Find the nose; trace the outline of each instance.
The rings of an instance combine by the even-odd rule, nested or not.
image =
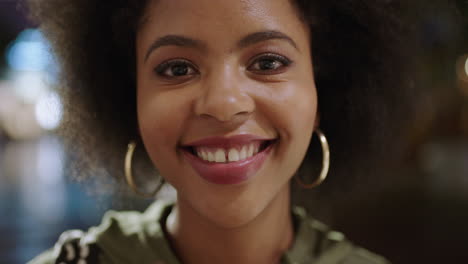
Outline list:
[[[220,122],[226,123],[229,122],[241,123],[245,121],[255,109],[255,104],[253,99],[249,94],[246,87],[242,87],[242,83],[241,78],[228,67],[224,67],[222,72],[218,71],[218,73],[213,72],[209,76],[205,76],[204,82],[201,88],[202,92],[195,102],[195,111],[196,115],[205,118],[214,119]]]

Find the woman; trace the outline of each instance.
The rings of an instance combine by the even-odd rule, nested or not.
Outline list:
[[[312,219],[299,207],[291,206],[290,182],[294,176],[304,187],[316,187],[328,173],[328,148],[320,127],[332,143],[332,175],[343,175],[370,161],[372,145],[382,146],[375,132],[380,120],[392,121],[385,113],[396,87],[402,87],[403,77],[396,72],[401,52],[398,40],[400,29],[392,1],[297,1],[282,0],[222,1],[198,0],[118,1],[42,1],[31,1],[33,13],[51,40],[62,63],[66,89],[62,91],[68,107],[67,135],[74,150],[82,156],[81,173],[90,175],[102,170],[121,178],[125,161],[125,174],[132,188],[141,192],[144,184],[135,184],[133,149],[144,149],[164,180],[177,189],[176,205],[155,202],[145,213],[126,212],[106,214],[101,225],[86,232],[74,231],[64,233],[55,247],[35,259],[31,263],[276,263],[388,263],[385,259],[352,244],[341,234]],[[321,144],[309,144],[314,134],[320,137]],[[124,146],[131,141],[125,156]]]

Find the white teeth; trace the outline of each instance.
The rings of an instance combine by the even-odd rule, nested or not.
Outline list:
[[[207,153],[205,151],[201,151],[201,154],[202,158],[206,160],[208,157]]]
[[[233,148],[229,150],[228,154],[228,158],[229,162],[239,161],[240,157],[239,152],[235,149]]]
[[[247,156],[247,148],[248,148],[247,146],[243,146],[239,154],[239,160],[242,160],[247,158],[248,157],[250,156]]]
[[[213,152],[209,152],[208,150],[208,154],[206,159],[204,158],[202,159],[207,160],[211,162],[214,162],[215,160],[215,156]]]
[[[215,149],[210,148],[202,147],[196,149],[197,156],[206,161],[213,162],[221,163],[230,162],[234,162],[246,159],[251,157],[259,152],[260,144],[257,143],[253,143],[236,148],[232,148],[228,150],[222,149],[221,148]]]
[[[215,162],[226,162],[226,154],[224,150],[220,149],[218,149],[215,154]]]
[[[249,157],[254,155],[254,148],[255,148],[253,144],[250,144],[247,151],[247,156]]]

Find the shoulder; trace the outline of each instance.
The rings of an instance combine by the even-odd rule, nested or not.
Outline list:
[[[383,257],[359,246],[348,240],[343,233],[333,230],[329,227],[321,222],[310,217],[306,213],[302,208],[296,207],[293,211],[298,223],[295,245],[293,247],[293,253],[298,261],[293,261],[293,263],[300,263],[305,260],[304,264],[313,261],[318,264],[390,264],[390,262]]]
[[[351,252],[344,257],[341,263],[342,264],[391,264],[388,260],[381,256],[367,250],[363,248],[355,246]]]
[[[100,225],[91,228],[86,232],[78,230],[70,230],[63,233],[58,240],[54,247],[33,259],[27,264],[59,264],[76,263],[80,264],[109,263],[146,263],[145,259],[159,257],[154,254],[148,256],[148,245],[152,242],[152,246],[161,247],[164,255],[166,247],[164,235],[161,227],[160,222],[165,210],[170,207],[170,204],[162,202],[155,202],[143,213],[132,211],[126,211],[122,212],[114,211],[108,211],[104,216]]]
[[[27,263],[30,264],[64,264],[69,263],[88,264],[99,263],[98,259],[101,251],[98,245],[88,236],[80,230],[70,230],[63,233],[53,248],[47,251]]]

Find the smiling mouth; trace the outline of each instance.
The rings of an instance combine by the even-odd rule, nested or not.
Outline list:
[[[182,149],[186,151],[200,159],[205,162],[214,164],[225,163],[241,162],[250,158],[265,150],[277,140],[260,140],[258,141],[253,141],[249,143],[245,144],[227,147],[198,146],[192,146],[182,147]]]
[[[239,184],[245,182],[249,179],[254,177],[266,161],[275,145],[276,140],[248,139],[244,136],[244,140],[235,140],[227,141],[224,139],[219,139],[197,142],[197,144],[182,147],[185,159],[200,177],[207,181],[215,184],[228,185]]]

